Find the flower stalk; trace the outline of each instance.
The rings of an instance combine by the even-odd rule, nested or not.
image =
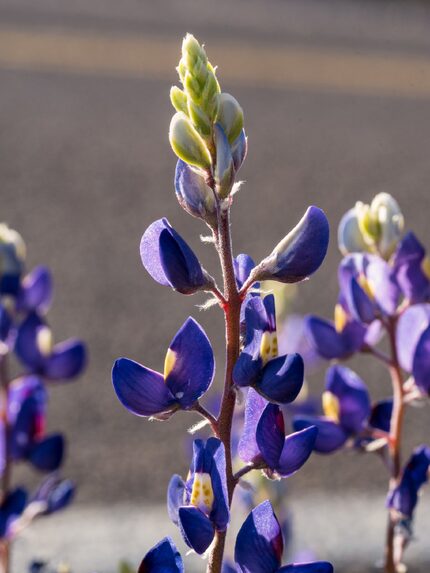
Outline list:
[[[11,482],[11,468],[10,449],[10,426],[8,414],[9,396],[8,361],[7,349],[5,348],[0,354],[0,386],[2,411],[2,419],[4,430],[3,438],[4,440],[4,464],[3,473],[1,477],[1,504],[6,500],[10,490]],[[0,573],[9,573],[10,569],[10,541],[6,538],[1,541],[0,548]]]
[[[403,379],[400,365],[399,365],[396,341],[396,327],[397,321],[395,317],[388,322],[387,329],[389,338],[390,352],[390,364],[389,369],[391,377],[393,392],[393,409],[390,424],[390,432],[389,447],[391,478],[390,479],[389,489],[392,490],[399,485],[401,474],[402,463],[401,458],[402,434],[404,415],[404,402]],[[395,552],[395,535],[396,521],[392,511],[389,510],[386,538],[385,551],[385,573],[396,573],[397,567]]]

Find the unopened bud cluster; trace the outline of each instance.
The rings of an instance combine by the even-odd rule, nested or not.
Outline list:
[[[182,46],[182,56],[177,69],[182,87],[172,86],[170,94],[171,102],[177,113],[173,117],[170,125],[169,138],[173,150],[180,159],[200,177],[201,181],[195,178],[194,192],[199,187],[201,199],[197,201],[200,205],[196,213],[196,194],[192,198],[182,197],[181,204],[185,209],[209,222],[210,213],[214,211],[214,200],[207,191],[207,183],[215,190],[218,198],[225,199],[232,190],[236,173],[242,163],[246,153],[246,139],[243,129],[243,112],[237,100],[229,94],[221,92],[214,68],[208,60],[205,50],[192,35],[188,34],[184,39]]]

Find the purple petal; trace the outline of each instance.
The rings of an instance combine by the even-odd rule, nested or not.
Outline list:
[[[269,361],[264,368],[261,380],[258,383],[255,388],[259,392],[270,401],[285,404],[294,401],[302,388],[304,376],[304,367],[303,360],[300,355],[296,353],[276,358]]]
[[[12,325],[12,319],[8,311],[3,307],[5,306],[0,305],[0,341],[5,342],[7,341]]]
[[[253,260],[248,254],[239,254],[234,260],[234,269],[236,281],[238,288],[240,289],[248,278],[252,270],[256,266]]]
[[[345,443],[349,435],[344,431],[340,425],[325,417],[311,416],[295,416],[293,420],[293,427],[296,432],[312,426],[317,426],[318,432],[315,442],[314,451],[324,454],[331,453],[342,447]]]
[[[52,435],[38,442],[32,449],[29,455],[29,461],[38,470],[46,472],[52,472],[58,469],[62,462],[64,455],[64,451],[65,445],[63,436],[59,434]]]
[[[239,532],[236,540],[235,551],[235,559],[239,573],[273,573],[277,572],[281,563],[281,559],[283,550],[283,543],[281,529],[270,502],[266,501],[259,505],[248,515]]]
[[[203,554],[212,543],[215,533],[214,527],[210,519],[196,507],[181,507],[179,510],[179,521],[181,532],[187,545],[193,549],[197,554]]]
[[[184,294],[191,294],[207,285],[207,280],[204,275],[202,268],[196,256],[179,234],[171,227],[167,219],[163,218],[150,225],[143,235],[140,246],[140,251],[142,263],[153,279],[163,285],[171,287]]]
[[[429,278],[423,270],[422,265],[425,255],[425,250],[414,234],[410,232],[404,236],[393,256],[393,261],[392,261],[397,282],[405,297],[413,303],[419,303],[428,300],[430,295],[430,283]]]
[[[6,498],[0,507],[0,538],[2,539],[7,538],[10,532],[10,529],[14,521],[20,516],[24,509],[27,501],[27,492],[22,488],[15,488]]]
[[[138,571],[138,573],[184,573],[184,568],[182,559],[173,541],[170,537],[166,537],[157,544],[147,553],[142,561]]]
[[[228,561],[224,560],[223,562],[222,569],[222,573],[237,573],[236,567]]]
[[[383,325],[380,320],[376,320],[369,325],[368,324],[365,334],[364,339],[364,343],[369,346],[376,346],[381,340],[385,334]]]
[[[300,431],[293,433],[286,437],[276,472],[283,477],[289,477],[301,468],[308,459],[314,448],[318,432],[317,426],[311,426]]]
[[[115,391],[121,403],[129,410],[133,413],[139,416],[150,416],[168,411],[175,405],[175,400],[170,391],[165,384],[163,376],[156,372],[145,367],[138,363],[126,358],[120,358],[115,362],[112,373],[112,380]]]
[[[413,363],[417,345],[423,333],[430,326],[430,304],[419,304],[408,308],[400,317],[397,325],[396,336],[396,343],[399,361],[403,369],[410,373],[413,368]]]
[[[260,450],[256,440],[256,434],[257,426],[263,411],[268,403],[265,399],[252,388],[249,388],[246,401],[244,427],[239,443],[238,452],[241,459],[246,462],[250,463],[258,459],[260,455]]]
[[[420,338],[416,347],[413,363],[412,373],[416,384],[425,394],[430,394],[430,325],[423,333]]]
[[[328,360],[335,359],[344,359],[360,349],[363,344],[365,329],[361,324],[354,322],[348,323],[341,333],[337,332],[332,323],[315,316],[308,316],[305,320],[305,328],[310,343],[315,349],[319,355]]]
[[[205,182],[204,176],[182,160],[178,160],[176,167],[174,184],[177,197],[180,204],[188,213],[195,217],[200,218],[207,222],[212,226],[216,224],[216,209],[215,196],[213,191]]]
[[[76,488],[72,481],[67,479],[61,479],[54,474],[45,478],[31,499],[30,503],[45,504],[45,509],[39,512],[44,515],[48,515],[65,508],[72,502],[76,491]]]
[[[312,563],[292,564],[282,567],[278,571],[278,573],[333,573],[334,570],[332,565],[327,562],[314,562]]]
[[[224,446],[220,440],[216,438],[209,438],[205,443],[201,440],[194,440],[193,469],[195,473],[207,473],[210,475],[214,498],[213,504],[209,516],[218,531],[224,531],[229,523],[230,516],[228,500],[225,452]]]
[[[376,306],[362,288],[353,276],[348,282],[343,291],[348,308],[353,318],[358,321],[368,324],[374,321],[376,317]]]
[[[259,420],[256,432],[256,440],[260,451],[269,468],[273,470],[277,468],[285,440],[285,428],[283,415],[278,405],[268,403]]]
[[[212,348],[208,338],[201,326],[195,320],[189,317],[176,335],[168,348],[173,353],[174,359],[173,365],[165,380],[166,385],[182,407],[186,409],[190,407],[206,392],[213,380],[215,366]]]
[[[391,419],[393,407],[393,398],[378,401],[372,408],[371,414],[369,420],[369,426],[387,433],[390,431]]]
[[[53,294],[53,285],[52,276],[48,268],[40,266],[35,268],[32,272],[25,277],[22,282],[21,289],[18,294],[17,301],[17,308],[21,311],[39,311],[43,313],[47,311],[51,303]]]
[[[85,345],[79,340],[75,339],[69,339],[54,346],[51,356],[46,361],[44,375],[48,378],[55,380],[63,379],[68,380],[77,376],[82,372],[86,365],[87,359],[87,354]]]
[[[326,390],[332,393],[338,399],[340,410],[340,424],[346,432],[357,433],[363,428],[363,426],[370,414],[371,408],[369,393],[367,387],[357,374],[347,367],[336,365],[328,369],[326,377]]]
[[[247,152],[247,139],[243,128],[239,135],[233,143],[232,146],[232,153],[234,165],[235,172],[237,173],[241,166],[246,156]]]
[[[395,281],[393,271],[390,265],[380,257],[370,256],[366,270],[366,277],[371,287],[376,302],[382,311],[389,316],[394,315],[400,299],[400,291]]]
[[[306,334],[305,319],[302,315],[296,314],[289,314],[280,326],[279,341],[279,354],[286,354],[299,352],[303,358],[306,368],[307,373],[314,370],[321,362],[321,358],[310,343]]]
[[[430,464],[430,447],[426,446],[420,446],[415,450],[403,472],[400,484],[389,493],[387,500],[387,506],[397,511],[403,515],[411,519],[418,501],[419,491],[422,485],[428,481],[428,475]]]
[[[329,226],[327,218],[323,211],[315,206],[310,206],[304,216],[295,228],[281,241],[272,254],[276,254],[276,262],[264,278],[273,278],[284,282],[291,283],[303,280],[315,272],[323,262],[327,251],[329,240]]]
[[[11,427],[10,446],[10,454],[12,458],[18,460],[27,458],[35,442],[43,437],[47,400],[47,393],[42,383],[38,377],[28,376],[16,380],[11,383],[9,387],[9,399],[8,410],[9,422]]]
[[[172,477],[169,483],[167,493],[167,505],[168,513],[169,517],[174,524],[177,525],[179,524],[179,516],[178,514],[180,506],[184,505],[184,500],[185,484],[181,477],[175,474]]]
[[[31,312],[19,327],[15,344],[15,352],[24,365],[36,372],[43,371],[45,359],[40,350],[37,341],[38,334],[42,328],[46,328],[44,323],[37,314]]]

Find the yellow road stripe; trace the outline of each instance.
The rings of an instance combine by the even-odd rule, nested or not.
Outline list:
[[[211,60],[219,64],[223,81],[248,86],[264,86],[282,89],[294,88],[315,91],[326,91],[368,95],[380,95],[429,99],[430,95],[430,57],[416,55],[388,54],[362,54],[323,48],[318,49],[277,45],[261,47],[217,40],[210,43]],[[179,45],[177,40],[153,37],[119,36],[96,33],[78,33],[69,31],[6,29],[0,29],[0,69],[33,70],[124,77],[158,79],[176,81],[174,68],[179,58]]]

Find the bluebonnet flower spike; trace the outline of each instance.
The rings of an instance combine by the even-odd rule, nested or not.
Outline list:
[[[154,416],[180,409],[190,409],[210,386],[214,376],[215,364],[212,348],[206,334],[198,323],[190,316],[172,340],[166,355],[164,373],[159,373],[127,358],[120,358],[115,362],[112,373],[112,379],[115,391],[121,403],[133,413],[139,416]]]
[[[322,210],[312,205],[307,210],[303,217],[297,225],[275,248],[272,253],[255,268],[251,275],[253,280],[275,280],[287,283],[292,283],[304,280],[311,275],[319,268],[325,257],[329,241],[329,226],[327,218]]]
[[[283,550],[283,541],[281,529],[270,502],[265,500],[251,512],[243,524],[238,534],[235,547],[235,557],[238,573],[333,573],[333,566],[327,562],[318,562],[302,564],[293,564],[282,566],[281,562]]]

